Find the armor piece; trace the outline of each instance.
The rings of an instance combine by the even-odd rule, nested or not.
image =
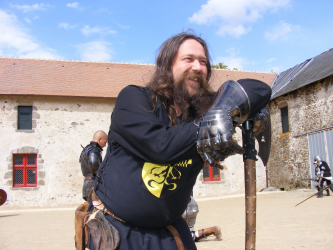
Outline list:
[[[221,85],[218,91],[214,102],[212,106],[202,118],[199,127],[197,141],[197,150],[200,155],[206,164],[215,167],[220,167],[218,162],[223,160],[229,156],[238,153],[242,154],[245,150],[231,137],[234,133],[234,127],[246,121],[250,113],[250,103],[247,94],[243,88],[238,82],[230,80]]]
[[[81,163],[81,167],[82,173],[85,178],[82,189],[83,199],[87,200],[87,198],[91,190],[94,186],[94,177],[97,173],[97,171],[102,161],[102,154],[101,156],[102,149],[97,142],[92,141],[82,150],[79,161]]]
[[[182,217],[187,223],[189,227],[190,231],[194,231],[194,226],[196,221],[196,217],[199,211],[198,205],[197,203],[191,195],[190,201],[188,204],[188,205],[182,216]]]
[[[318,167],[320,165],[322,160],[321,159],[319,156],[316,156],[314,159],[314,163],[318,164]]]
[[[102,161],[102,155],[101,157],[102,148],[96,142],[92,142],[86,146],[82,151],[80,156],[80,160],[82,173],[84,177],[91,177],[91,176],[96,174],[99,167]]]

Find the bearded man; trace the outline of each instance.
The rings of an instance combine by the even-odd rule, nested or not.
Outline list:
[[[95,249],[183,249],[196,249],[187,225],[182,216],[190,199],[191,193],[197,177],[204,165],[204,161],[210,165],[217,166],[218,162],[235,153],[243,153],[243,149],[232,138],[233,130],[231,118],[231,111],[242,121],[262,108],[269,102],[271,90],[269,86],[259,81],[241,82],[230,81],[222,86],[218,93],[214,93],[209,84],[211,73],[210,57],[205,40],[191,33],[183,32],[170,38],[161,47],[156,63],[156,70],[147,87],[127,86],[119,93],[111,118],[111,124],[108,136],[108,147],[105,158],[98,171],[96,184],[90,205],[90,210],[97,210],[96,215],[91,217],[87,223],[90,234],[88,249]],[[103,219],[97,216],[98,211],[104,211],[107,226],[113,233],[99,232],[100,226],[96,226]],[[232,101],[231,109],[225,111],[217,107],[224,98]],[[231,93],[230,98],[225,97],[225,93]]]

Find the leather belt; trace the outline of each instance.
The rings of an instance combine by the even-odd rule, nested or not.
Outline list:
[[[97,196],[94,191],[92,191],[91,198],[93,206],[97,209],[112,216],[114,218],[124,223],[126,223],[126,222],[112,213],[111,211],[107,210],[107,209],[102,202]]]
[[[177,248],[177,250],[184,250],[184,246],[182,242],[181,238],[178,232],[173,226],[169,225],[165,227],[172,233],[172,234],[175,240]]]
[[[126,222],[112,213],[111,211],[107,210],[107,209],[102,202],[95,193],[93,189],[91,191],[91,198],[93,206],[97,209],[112,216],[114,218],[121,222],[126,223]],[[184,246],[183,244],[180,236],[176,229],[172,226],[170,225],[166,226],[166,227],[172,234],[175,240],[176,246],[177,246],[177,250],[184,250]]]

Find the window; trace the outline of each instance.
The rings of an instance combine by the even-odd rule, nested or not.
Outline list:
[[[32,128],[32,106],[18,106],[18,129],[21,130],[31,130]]]
[[[220,175],[220,169],[215,167],[209,166],[208,167],[205,163],[203,170],[203,177],[204,181],[219,181],[221,180]]]
[[[289,126],[288,111],[288,107],[283,107],[285,108],[281,108],[281,114],[282,128],[282,132],[285,133],[289,132]]]
[[[17,154],[13,155],[13,186],[16,187],[36,187],[37,185],[37,155],[35,154]]]

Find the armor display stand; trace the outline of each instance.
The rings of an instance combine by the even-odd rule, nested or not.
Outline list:
[[[246,217],[245,240],[245,250],[255,250],[256,230],[256,165],[255,163],[256,159],[255,138],[252,131],[253,125],[253,121],[246,121],[243,125],[243,147],[245,152],[243,156],[244,166],[245,192],[245,207]]]

